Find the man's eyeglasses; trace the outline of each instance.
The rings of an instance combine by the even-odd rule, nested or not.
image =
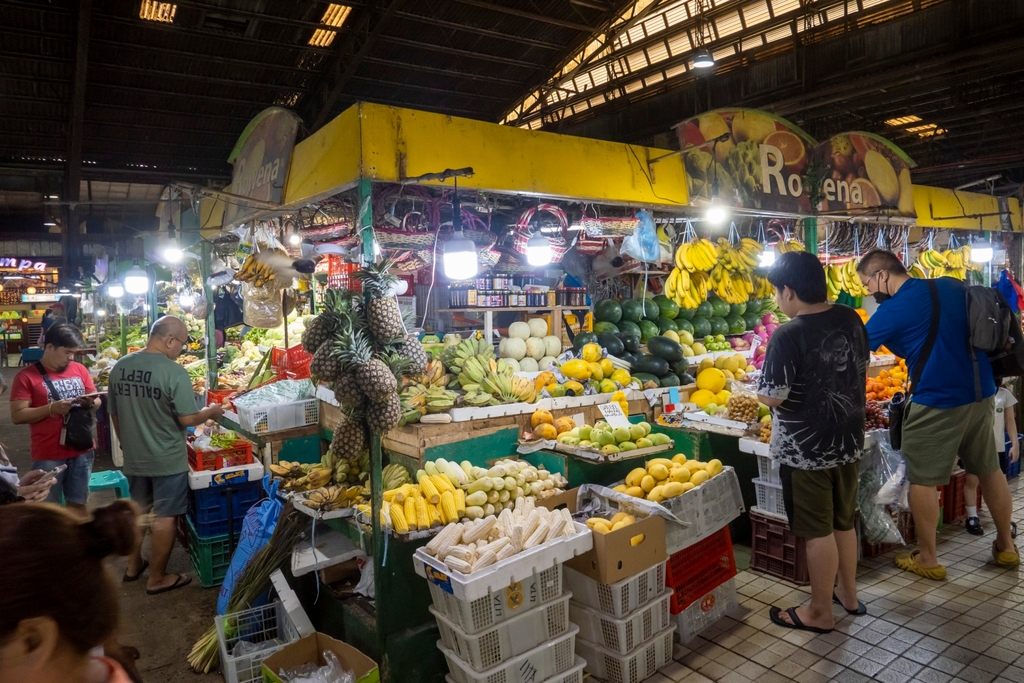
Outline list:
[[[175,337],[171,336],[169,336],[170,339],[179,343],[183,346],[187,345],[188,341],[186,340],[180,340]]]
[[[877,270],[870,276],[869,277],[865,283],[865,287],[866,286],[877,276],[883,271],[881,270]]]

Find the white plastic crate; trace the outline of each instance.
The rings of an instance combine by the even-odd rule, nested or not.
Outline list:
[[[672,661],[673,647],[673,634],[676,625],[672,625],[627,654],[617,653],[581,638],[576,640],[576,652],[587,661],[585,670],[607,683],[639,683],[648,678]]]
[[[461,629],[465,634],[475,634],[517,616],[530,609],[562,596],[562,573],[560,564],[556,564],[473,600],[463,600],[446,591],[443,584],[428,581],[433,607]]]
[[[568,588],[573,594],[575,602],[618,619],[626,617],[658,596],[664,590],[667,560],[640,573],[614,584],[602,584],[568,567],[564,568],[565,580]]]
[[[450,677],[454,683],[533,683],[546,680],[569,670],[576,662],[574,648],[578,627],[572,625],[569,631],[559,637],[505,661],[484,672],[477,672],[439,641],[437,645],[446,658],[449,667]]]
[[[570,628],[569,611],[570,592],[564,592],[559,598],[523,612],[493,628],[474,635],[465,633],[459,626],[433,607],[428,608],[436,617],[443,645],[469,664],[474,669],[482,672],[554,638],[561,636]]]
[[[687,643],[730,611],[737,609],[738,601],[734,577],[693,603],[683,611],[674,617],[678,630],[680,642]]]
[[[757,507],[768,514],[777,517],[784,519],[788,519],[785,508],[783,494],[783,488],[781,483],[772,483],[759,478],[753,480],[754,485],[758,502]]]
[[[614,652],[626,654],[672,625],[670,610],[670,603],[673,590],[666,588],[658,597],[621,619],[615,619],[603,613],[573,602],[569,602],[569,615],[571,622],[580,627],[579,637]]]
[[[240,427],[251,434],[261,434],[319,424],[319,399],[314,398],[294,402],[268,405],[255,408],[237,406],[237,412]]]
[[[281,602],[277,601],[264,606],[215,617],[223,676],[226,683],[263,683],[262,667],[263,661],[288,644],[299,640],[299,635]],[[246,641],[260,648],[245,654],[232,654],[239,641]]]
[[[779,461],[773,459],[769,456],[757,454],[756,456],[758,464],[759,478],[768,483],[781,485],[780,473],[779,469],[780,465]]]
[[[720,530],[744,511],[743,502],[738,479],[733,468],[726,466],[722,472],[701,485],[683,494],[664,501],[662,505],[670,510],[678,519],[688,521],[690,526],[685,526],[666,519],[666,549],[669,556]]]
[[[583,683],[583,670],[586,664],[582,658],[576,657],[574,665],[568,670],[539,683]],[[446,675],[445,680],[449,683],[455,683],[454,679],[450,675]]]

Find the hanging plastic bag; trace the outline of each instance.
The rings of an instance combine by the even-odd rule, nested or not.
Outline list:
[[[236,580],[240,577],[251,558],[268,542],[276,527],[282,507],[282,503],[277,496],[279,481],[273,480],[268,473],[263,480],[263,487],[269,497],[248,510],[242,525],[242,529],[239,540],[219,593],[217,607],[217,615],[223,615],[226,611]]]
[[[642,262],[657,262],[660,255],[660,247],[653,218],[649,212],[643,210],[636,213],[640,221],[630,236],[626,237],[621,248],[620,252]]]
[[[243,283],[242,287],[243,305],[243,316],[245,324],[255,328],[270,329],[280,326],[284,321],[281,291],[275,287],[267,285],[255,286],[249,283]]]
[[[866,450],[860,461],[860,481],[857,497],[857,504],[860,515],[862,538],[870,544],[903,544],[904,540],[883,503],[878,501],[880,492],[894,477],[898,471],[898,465],[894,468],[891,459],[892,450],[882,439],[878,439],[873,447]],[[888,453],[883,452],[883,444]]]

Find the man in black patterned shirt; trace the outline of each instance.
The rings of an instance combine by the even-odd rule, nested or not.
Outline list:
[[[789,252],[778,258],[767,277],[776,290],[776,303],[792,320],[776,330],[769,343],[758,389],[759,399],[772,409],[773,419],[770,455],[779,462],[784,502],[792,533],[806,539],[807,562],[812,591],[811,604],[782,610],[774,606],[770,611],[772,621],[782,626],[825,633],[834,629],[833,602],[840,604],[851,614],[867,613],[856,594],[857,539],[854,524],[858,483],[858,463],[864,447],[865,385],[869,354],[865,328],[854,309],[828,303],[824,269],[815,255],[804,252]]]

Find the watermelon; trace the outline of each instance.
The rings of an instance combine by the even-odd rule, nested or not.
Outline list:
[[[741,304],[730,304],[730,315],[743,315],[746,311],[747,306],[746,302]]]
[[[618,324],[619,330],[623,333],[628,333],[639,339],[641,335],[641,330],[638,324],[633,321],[624,319]]]
[[[713,333],[709,318],[699,316],[692,319],[692,333],[695,338],[703,338]]]
[[[660,312],[659,318],[663,318],[672,320],[676,319],[680,312],[680,308],[674,301],[663,295],[659,295],[654,298],[655,303],[658,305]]]
[[[726,320],[730,334],[736,335],[741,334],[746,331],[746,324],[744,318],[739,315],[730,315]]]
[[[659,326],[654,322],[646,319],[640,322],[641,336],[641,342],[644,343],[649,339],[660,334]]]
[[[716,315],[710,319],[711,334],[716,335],[724,335],[729,333],[729,326],[725,319]]]
[[[593,324],[593,332],[599,335],[603,333],[616,333],[620,331],[617,325],[611,322],[603,321],[598,321]]]
[[[676,331],[679,329],[676,321],[671,319],[662,317],[657,322],[660,332],[663,333],[668,330]]]
[[[691,321],[686,319],[677,318],[675,322],[677,326],[677,331],[686,331],[692,335],[694,332],[694,327]]]
[[[629,299],[621,303],[622,320],[637,323],[643,318],[643,306],[640,301],[633,299]]]
[[[758,312],[752,312],[748,310],[742,317],[743,317],[745,324],[745,328],[748,330],[752,330],[760,323],[761,317]]]
[[[704,301],[699,304],[696,310],[696,316],[708,319],[714,315],[713,307],[708,301]]]
[[[597,302],[594,306],[594,319],[601,322],[618,323],[622,318],[623,312],[622,307],[619,302],[613,299],[604,299]]]
[[[598,343],[598,338],[596,333],[590,332],[581,332],[575,335],[573,347],[577,350],[580,350],[586,343]]]
[[[750,300],[746,305],[746,313],[750,313],[759,314],[762,308],[762,302],[759,300]]]
[[[713,317],[725,318],[730,312],[730,307],[728,303],[717,297],[709,300],[713,310]]]
[[[679,308],[679,314],[676,319],[682,318],[687,320],[691,320],[696,314],[696,309],[691,309]]]
[[[643,307],[643,318],[656,323],[660,316],[660,307],[655,303],[653,299],[644,299],[639,300]]]

